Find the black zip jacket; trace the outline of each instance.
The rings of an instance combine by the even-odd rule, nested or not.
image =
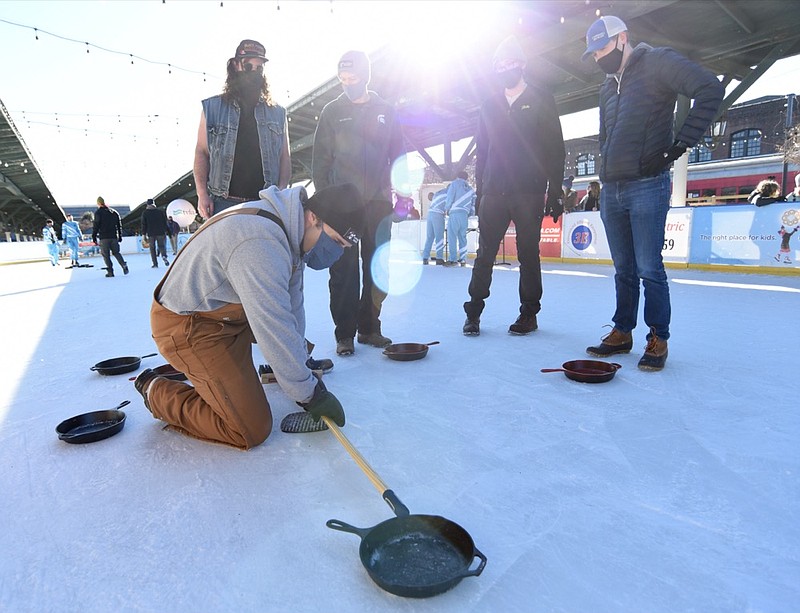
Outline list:
[[[164,210],[148,206],[142,214],[141,224],[142,234],[149,236],[162,236],[169,233],[167,216]]]
[[[477,137],[476,166],[476,191],[484,195],[544,193],[548,184],[560,190],[565,160],[565,149],[560,121],[553,94],[529,84],[510,108],[503,92],[486,100],[481,107]]]
[[[364,104],[354,104],[343,94],[326,105],[322,110],[314,138],[312,161],[312,176],[316,191],[333,184],[352,183],[357,186],[365,201],[376,200],[391,201],[391,164],[405,153],[402,135],[393,107],[370,90],[370,99]]]
[[[93,242],[97,242],[100,239],[111,239],[115,238],[119,241],[122,241],[121,223],[119,215],[116,211],[105,206],[99,206],[94,214],[93,232],[92,235]]]
[[[697,144],[715,116],[724,96],[724,88],[714,74],[669,48],[655,48],[640,43],[634,50],[619,80],[612,75],[604,82],[600,92],[600,127],[599,142],[601,155],[599,175],[601,181],[641,179],[640,161],[671,146],[674,140],[679,140],[689,148]],[[677,135],[673,137],[674,110],[678,94],[682,94],[695,101]]]

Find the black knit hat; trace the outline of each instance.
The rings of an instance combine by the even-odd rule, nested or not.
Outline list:
[[[340,59],[337,66],[337,76],[342,72],[349,72],[358,76],[365,84],[369,83],[371,76],[371,67],[369,58],[364,52],[352,50],[346,52]]]
[[[362,234],[365,221],[365,211],[363,199],[355,185],[348,183],[340,185],[329,186],[318,191],[303,204],[305,208],[315,213],[321,221],[327,224],[354,246],[358,243]]]

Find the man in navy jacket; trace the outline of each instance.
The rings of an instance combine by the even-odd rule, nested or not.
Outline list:
[[[712,121],[722,101],[725,90],[715,75],[669,48],[653,48],[645,44],[630,45],[626,25],[617,17],[605,16],[594,22],[587,31],[587,48],[582,59],[592,58],[608,76],[600,91],[600,178],[603,183],[600,208],[615,269],[616,309],[613,319],[614,327],[599,345],[586,348],[590,355],[601,357],[630,352],[632,345],[632,330],[636,326],[641,279],[645,296],[644,319],[649,329],[645,351],[637,366],[644,370],[662,370],[667,360],[671,313],[668,283],[662,257],[666,218],[670,199],[670,165],[698,142]],[[686,119],[674,135],[673,116],[678,94],[693,99],[694,103]]]

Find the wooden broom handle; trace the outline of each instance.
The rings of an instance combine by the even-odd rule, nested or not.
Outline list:
[[[329,417],[323,416],[321,418],[330,430],[343,446],[366,475],[375,487],[382,495],[389,489],[386,485],[359,452],[351,443],[338,426]]]

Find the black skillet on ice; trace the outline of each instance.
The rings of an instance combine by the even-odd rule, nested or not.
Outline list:
[[[412,361],[422,359],[427,355],[429,346],[435,345],[439,344],[439,340],[425,344],[419,343],[405,343],[391,344],[384,348],[383,354],[393,360],[400,361]]]
[[[439,516],[411,514],[407,508],[385,484],[333,422],[323,416],[326,424],[378,490],[397,516],[370,528],[358,528],[336,519],[329,520],[326,525],[333,529],[352,533],[362,537],[359,553],[363,565],[374,582],[386,591],[400,596],[421,598],[433,596],[445,592],[460,582],[464,577],[481,575],[488,559],[476,548],[468,532],[454,522]],[[479,565],[473,571],[469,568],[476,557],[480,559]]]

